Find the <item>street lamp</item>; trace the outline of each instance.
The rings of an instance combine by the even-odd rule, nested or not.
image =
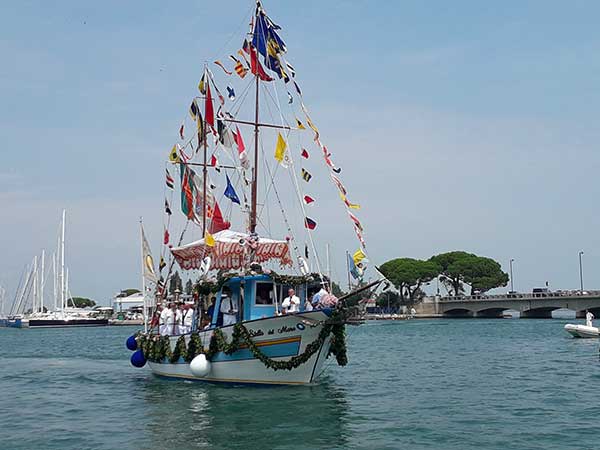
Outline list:
[[[509,262],[510,268],[510,283],[511,288],[510,290],[512,294],[514,292],[513,277],[513,265],[514,259],[511,258]]]
[[[582,294],[584,289],[583,285],[583,281],[582,262],[582,256],[584,253],[585,252],[581,251],[579,253],[579,263],[580,281],[580,289]]]

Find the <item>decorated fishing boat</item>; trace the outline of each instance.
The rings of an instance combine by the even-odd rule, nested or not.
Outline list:
[[[350,201],[341,177],[341,168],[336,166],[306,106],[294,67],[287,60],[287,48],[280,34],[282,29],[269,17],[259,1],[249,19],[249,32],[236,49],[213,63],[218,78],[206,64],[184,121],[180,125],[166,165],[163,244],[157,271],[144,230],[140,229],[145,327],[127,340],[133,366],[148,366],[155,375],[198,381],[252,384],[311,384],[321,375],[328,357],[346,365],[345,323],[351,314],[346,300],[365,291],[378,288],[381,277],[344,295],[333,296],[331,277],[324,273],[315,239],[319,198],[306,192],[316,180],[331,182],[357,238],[357,250],[348,257],[351,275],[361,282],[367,260],[363,226],[355,213],[361,206]],[[177,287],[178,269],[197,277],[192,294],[185,299]],[[181,189],[180,204],[185,221],[177,227],[171,208],[177,183]],[[253,133],[253,154],[246,150],[244,133]],[[278,220],[268,210],[273,203]],[[184,238],[190,235],[197,238],[184,244]],[[179,171],[179,184],[171,174]],[[317,176],[317,164],[323,171]],[[171,236],[180,236],[176,243]]]

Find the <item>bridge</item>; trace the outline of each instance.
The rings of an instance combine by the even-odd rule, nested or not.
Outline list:
[[[427,297],[415,307],[418,315],[425,316],[499,318],[503,316],[504,311],[511,310],[519,311],[521,318],[552,318],[552,311],[563,308],[575,311],[576,317],[581,318],[585,316],[585,311],[590,310],[596,318],[600,318],[600,291],[555,291],[557,292],[513,293],[502,295],[478,295],[441,297],[437,296]]]

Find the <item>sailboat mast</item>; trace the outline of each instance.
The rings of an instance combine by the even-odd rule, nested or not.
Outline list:
[[[63,210],[62,220],[61,241],[60,248],[61,270],[61,309],[64,310],[66,306],[66,294],[65,271],[65,256],[64,252],[65,242],[65,230],[66,210]]]
[[[206,224],[207,202],[207,153],[208,139],[203,139],[202,133],[204,132],[204,125],[198,129],[198,142],[203,144],[203,208],[202,237],[204,238],[206,234]],[[206,74],[206,65],[203,77],[205,77],[208,83],[209,78]],[[205,118],[206,116],[206,109],[205,111]]]
[[[57,290],[58,286],[56,262],[56,253],[53,253],[52,258],[52,262],[53,284],[53,300],[54,304],[53,311],[57,311]]]
[[[38,271],[37,256],[34,257],[33,270],[33,285],[32,308],[32,312],[37,312],[38,310],[38,298],[37,298],[39,294],[38,289],[39,282],[38,275]]]
[[[140,217],[140,240],[141,262],[141,270],[142,284],[143,306],[144,331],[146,334],[148,330],[147,325],[148,324],[147,317],[146,287],[145,274],[144,248],[144,238],[142,217]]]
[[[41,256],[41,274],[40,291],[39,295],[40,299],[40,312],[44,313],[44,288],[45,280],[44,276],[45,266],[45,251],[43,248]]]
[[[250,226],[250,233],[255,233],[257,218],[257,193],[258,171],[258,148],[259,126],[259,77],[258,72],[255,75],[255,109],[254,132],[254,163],[252,184],[251,199]]]

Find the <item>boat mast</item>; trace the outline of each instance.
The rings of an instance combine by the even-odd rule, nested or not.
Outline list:
[[[258,69],[255,75],[255,109],[254,132],[254,163],[252,184],[251,199],[250,224],[250,233],[255,233],[257,218],[257,193],[258,171],[258,149],[259,127],[259,80]],[[256,55],[257,61],[258,59],[258,55]]]
[[[40,291],[39,295],[40,301],[40,312],[43,313],[44,305],[44,286],[45,280],[44,276],[45,266],[45,251],[43,248],[41,256],[41,272]]]
[[[53,283],[53,298],[54,304],[53,311],[57,311],[57,288],[58,286],[56,262],[56,253],[53,253],[52,257],[52,261]]]
[[[208,140],[202,136],[203,132],[205,135],[204,124],[198,129],[198,144],[203,143],[203,198],[203,218],[202,237],[204,238],[206,234],[206,224],[207,202],[207,152]],[[210,83],[209,78],[207,74],[207,69],[205,64],[205,68],[203,76],[207,81],[208,85]],[[205,118],[206,116],[206,98],[205,100]]]
[[[66,210],[63,210],[62,221],[62,225],[60,247],[61,271],[61,308],[64,312],[66,305],[66,289],[67,287],[65,281],[65,257],[64,253],[65,239],[65,230]]]
[[[140,240],[141,262],[141,270],[142,284],[143,306],[144,331],[146,334],[148,330],[147,325],[148,321],[147,320],[147,314],[146,291],[145,275],[144,246],[144,238],[142,217],[140,217]]]
[[[38,299],[37,298],[39,294],[38,291],[38,286],[39,282],[38,277],[38,273],[37,256],[34,257],[33,270],[33,285],[32,308],[32,312],[37,312],[38,303]]]

